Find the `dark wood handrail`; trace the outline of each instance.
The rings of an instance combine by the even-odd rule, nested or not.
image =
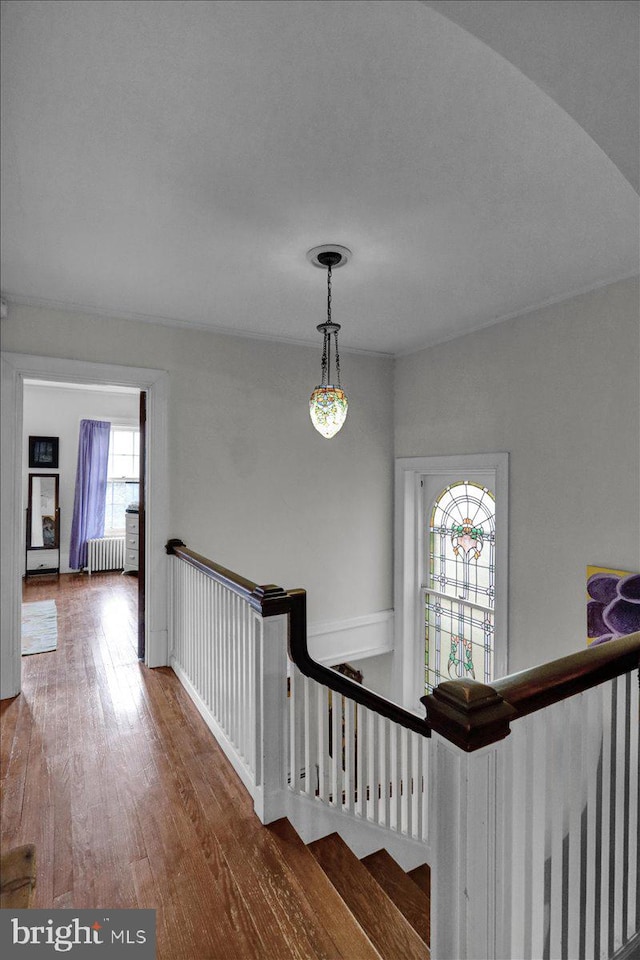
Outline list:
[[[431,728],[464,750],[469,752],[504,738],[509,734],[511,721],[577,694],[618,676],[640,667],[640,631],[622,638],[597,645],[548,663],[497,680],[488,685],[469,679],[442,682],[431,694],[422,698]]]
[[[251,607],[265,617],[288,613],[289,609],[288,593],[280,587],[272,584],[260,585],[191,550],[180,539],[170,539],[165,546],[167,554],[174,555],[224,586],[249,603]]]
[[[431,736],[428,722],[358,683],[320,664],[309,655],[307,642],[306,591],[301,589],[284,590],[276,585],[261,586],[187,548],[181,540],[173,539],[166,543],[166,552],[181,559],[244,599],[261,615],[267,617],[282,614],[289,614],[288,648],[290,659],[304,675],[397,723],[424,736]]]
[[[302,673],[315,681],[408,729],[427,737],[431,735],[430,728],[426,720],[415,715],[367,688],[343,675],[320,664],[310,656],[307,643],[306,610],[306,592],[302,590],[290,590],[289,595],[292,602],[289,637],[289,657]]]

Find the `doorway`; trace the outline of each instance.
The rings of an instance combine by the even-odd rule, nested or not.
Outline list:
[[[84,588],[88,604],[96,595],[97,581],[111,579],[112,592],[122,592],[123,604],[111,603],[112,620],[120,606],[123,612],[123,631],[130,633],[131,606],[135,606],[137,656],[145,660],[144,614],[144,518],[146,393],[130,386],[23,379],[23,490],[29,489],[27,515],[22,620],[22,647],[25,652],[25,622],[30,635],[37,624],[37,615],[48,616],[50,629],[54,632],[66,598],[72,588],[76,603]],[[56,485],[53,551],[32,544],[39,527],[34,522],[32,486],[39,491],[43,484]],[[45,437],[56,454],[44,465],[33,463],[32,450]],[[113,574],[113,570],[123,573],[121,585]],[[34,637],[28,637],[27,650],[34,648]],[[79,463],[84,470],[80,480],[77,475]]]
[[[141,631],[144,642],[144,662],[151,667],[166,665],[168,661],[167,601],[167,569],[164,546],[170,534],[167,524],[168,500],[167,427],[168,374],[164,371],[2,352],[2,407],[0,411],[3,450],[1,514],[2,534],[0,549],[2,564],[0,638],[0,698],[15,696],[21,690],[21,662],[20,633],[24,530],[22,502],[23,383],[29,379],[135,388],[146,393],[146,453],[145,474],[147,481],[145,504],[146,523],[143,538],[146,561],[144,575],[138,582],[142,584],[144,621]]]

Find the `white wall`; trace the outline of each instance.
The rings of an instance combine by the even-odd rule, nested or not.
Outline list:
[[[100,318],[10,303],[8,317],[2,324],[2,348],[7,351],[161,369],[169,372],[169,408],[170,510],[162,525],[167,537],[181,537],[189,546],[258,582],[308,588],[309,622],[341,620],[389,610],[392,604],[392,360],[342,353],[343,378],[350,400],[349,416],[341,433],[328,442],[312,428],[308,413],[308,396],[319,379],[321,348],[291,346],[139,322]]]
[[[73,509],[80,420],[85,419],[105,420],[118,423],[127,422],[137,423],[139,415],[139,400],[137,395],[92,390],[80,390],[69,387],[37,385],[26,383],[24,387],[23,418],[23,509],[26,510],[28,499],[28,474],[33,473],[58,473],[60,486],[61,548],[60,554],[61,572],[69,572],[69,554],[71,525]],[[45,471],[28,467],[28,437],[38,435],[59,437],[59,466],[57,470]],[[41,563],[49,566],[50,551],[29,554],[30,569]]]
[[[637,280],[628,280],[538,311],[396,361],[395,418],[395,454],[402,457],[507,451],[510,455],[510,524],[509,673],[573,652],[586,644],[585,569],[588,563],[635,571],[640,569],[640,529],[637,515],[640,498],[639,305]]]
[[[358,660],[349,660],[350,665],[361,671],[363,675],[363,685],[388,699],[393,699],[392,681],[393,657],[392,652]]]
[[[145,366],[169,371],[171,494],[163,535],[181,537],[192,547],[256,581],[308,588],[310,626],[388,611],[392,604],[392,362],[344,353],[344,379],[351,400],[347,424],[336,438],[327,442],[310,427],[306,400],[318,377],[320,350],[11,304],[2,328],[4,350],[101,362]],[[591,562],[623,569],[640,569],[638,507],[640,501],[638,447],[640,433],[638,284],[625,281],[396,361],[395,456],[417,456],[504,451],[510,452],[510,670],[517,670],[583,647],[585,622],[585,566]]]

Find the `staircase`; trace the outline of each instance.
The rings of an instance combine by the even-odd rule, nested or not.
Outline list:
[[[428,960],[430,891],[429,886],[429,868],[424,865],[406,874],[385,850],[381,850],[359,861],[336,832],[306,846],[288,820],[283,818],[267,827],[281,855],[300,884],[318,923],[333,945],[328,956],[358,960]]]
[[[261,824],[278,823],[269,838],[294,850],[299,876],[292,896],[305,917],[291,943],[308,943],[306,957],[386,958],[455,957],[470,960],[501,956],[524,957],[629,957],[640,938],[637,836],[630,827],[638,818],[638,693],[640,631],[483,685],[469,678],[445,681],[421,700],[427,714],[425,719],[314,660],[308,651],[305,590],[258,585],[172,540],[166,545],[171,558],[171,664],[248,791]],[[413,886],[423,873],[403,877],[398,864],[409,870],[428,859],[436,881],[428,912]],[[280,850],[281,867],[288,876],[292,869]],[[337,925],[325,908],[328,901],[334,904]]]

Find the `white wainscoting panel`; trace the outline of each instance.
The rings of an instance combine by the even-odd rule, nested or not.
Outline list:
[[[308,626],[308,644],[310,655],[322,665],[332,666],[345,661],[361,659],[391,652],[394,648],[394,614],[392,609],[368,615],[341,620],[311,622]]]

